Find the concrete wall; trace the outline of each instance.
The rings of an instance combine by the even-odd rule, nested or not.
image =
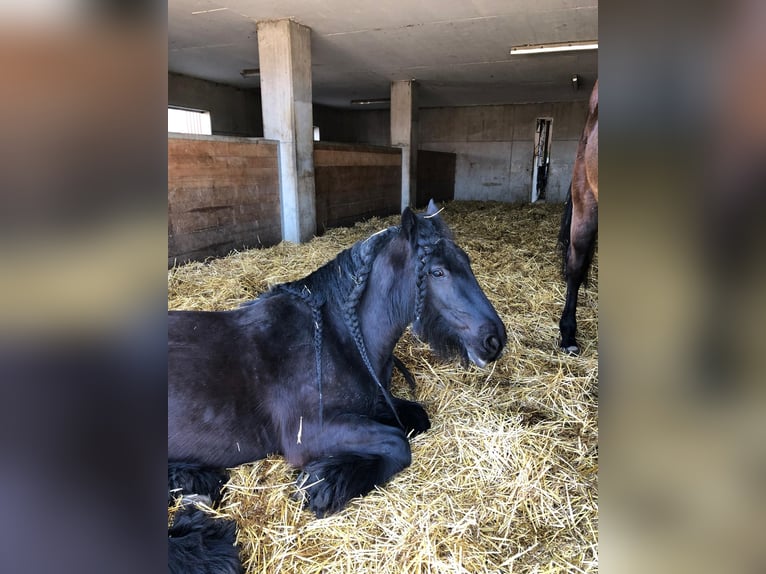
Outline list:
[[[494,200],[510,202],[530,201],[535,123],[537,117],[552,117],[551,165],[546,193],[547,202],[564,201],[569,185],[577,146],[585,121],[588,101],[572,102],[420,109],[420,149],[455,153],[457,157],[455,172],[455,200]]]
[[[328,107],[315,104],[313,109],[314,125],[320,128],[321,141],[345,143],[358,143],[382,146],[390,146],[390,125],[388,109],[376,110],[347,110]]]
[[[564,201],[569,185],[577,145],[585,120],[587,101],[571,102],[441,108],[421,108],[419,120],[419,149],[452,153],[456,155],[454,198],[462,200],[496,200],[512,202],[530,201],[535,123],[538,117],[552,117],[551,165],[546,192],[547,201]],[[320,127],[322,141],[390,145],[390,110],[343,110],[314,105],[314,124]]]
[[[420,110],[418,136],[420,150],[455,153],[454,198],[461,200],[496,200],[514,202],[529,201],[531,194],[532,164],[535,122],[537,117],[552,117],[551,165],[546,193],[547,201],[563,201],[567,193],[577,145],[585,120],[587,101],[572,102],[442,108],[424,108]],[[168,104],[210,110],[214,134],[262,137],[263,131],[260,92],[256,90],[244,90],[170,73],[168,77]],[[388,109],[368,110],[344,110],[314,104],[313,109],[313,125],[320,127],[321,141],[390,146],[390,113]]]
[[[168,265],[229,254],[230,250],[272,245],[281,242],[281,214],[278,167],[277,142],[242,138],[169,134],[168,139]]]
[[[246,90],[173,73],[168,73],[168,105],[206,110],[211,113],[211,125],[213,134],[249,137],[264,137],[260,90]]]

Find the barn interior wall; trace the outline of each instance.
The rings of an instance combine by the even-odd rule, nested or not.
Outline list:
[[[420,149],[456,153],[454,197],[458,200],[495,200],[509,202],[524,202],[530,200],[531,190],[535,122],[537,117],[553,117],[551,161],[545,200],[553,202],[564,201],[569,186],[577,145],[584,125],[588,101],[440,108],[425,108],[420,111]]]
[[[226,255],[232,250],[272,245],[281,242],[281,210],[278,163],[278,143],[273,141],[260,139],[172,134],[168,136],[168,265]]]
[[[331,227],[351,225],[360,220],[375,216],[387,216],[400,212],[401,194],[401,172],[402,156],[399,149],[359,144],[316,142],[314,146],[314,161],[317,217],[317,228],[320,233]]]
[[[206,110],[211,114],[212,135],[221,135],[247,137],[264,137],[260,90],[247,90],[174,73],[168,73],[168,105]]]
[[[421,108],[418,137],[420,150],[455,153],[454,199],[462,200],[495,200],[511,202],[530,201],[535,121],[537,117],[553,117],[551,162],[546,193],[547,201],[564,201],[568,188],[578,141],[585,122],[587,101],[436,108]],[[168,79],[168,104],[210,110],[213,134],[253,137],[263,137],[262,109],[259,90],[245,90],[169,72]],[[388,109],[368,110],[348,110],[313,104],[313,124],[320,128],[321,141],[386,146],[390,145],[390,113]]]
[[[321,141],[344,143],[357,143],[382,146],[390,146],[390,115],[388,109],[374,110],[348,110],[319,105],[315,104],[313,108],[314,118],[314,125],[320,128]]]
[[[420,149],[418,153],[417,171],[416,176],[417,182],[415,202],[415,207],[425,207],[431,199],[438,203],[454,200],[456,154]]]
[[[462,200],[496,200],[510,202],[530,201],[535,123],[538,117],[553,117],[550,173],[546,193],[546,200],[564,202],[568,188],[578,141],[584,125],[587,108],[587,101],[569,102],[438,108],[424,108],[420,109],[419,149],[452,153],[456,155],[454,198]],[[390,145],[390,110],[346,110],[314,105],[314,124],[320,127],[322,141]]]

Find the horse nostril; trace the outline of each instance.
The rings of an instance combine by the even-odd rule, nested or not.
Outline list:
[[[491,335],[485,338],[483,345],[485,350],[491,353],[497,353],[500,348],[500,341],[495,335]]]

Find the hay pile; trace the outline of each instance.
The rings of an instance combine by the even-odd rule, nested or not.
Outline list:
[[[246,572],[375,573],[595,572],[598,567],[597,431],[598,375],[597,330],[597,256],[591,274],[591,286],[581,291],[578,322],[581,357],[564,357],[557,349],[559,319],[565,291],[556,241],[562,205],[511,205],[499,203],[453,202],[441,213],[470,257],[478,280],[509,330],[508,346],[502,359],[483,370],[438,363],[428,349],[407,332],[395,351],[418,380],[417,397],[411,397],[405,382],[396,373],[392,389],[396,395],[421,401],[432,419],[432,429],[412,440],[413,463],[382,488],[352,502],[339,514],[319,520],[289,499],[296,473],[278,456],[235,469],[219,513],[236,519]],[[399,221],[394,217],[367,221],[349,229],[335,229],[305,245],[280,244],[274,248],[237,253],[205,264],[193,263],[169,271],[169,308],[174,309],[226,309],[255,296],[274,284],[304,276],[359,239]]]

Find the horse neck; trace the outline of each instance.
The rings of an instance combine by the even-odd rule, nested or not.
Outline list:
[[[360,327],[371,363],[381,380],[394,348],[406,328],[414,320],[415,302],[415,268],[411,256],[404,256],[404,252],[408,250],[406,243],[392,241],[377,257],[368,276],[368,283],[358,309]]]

